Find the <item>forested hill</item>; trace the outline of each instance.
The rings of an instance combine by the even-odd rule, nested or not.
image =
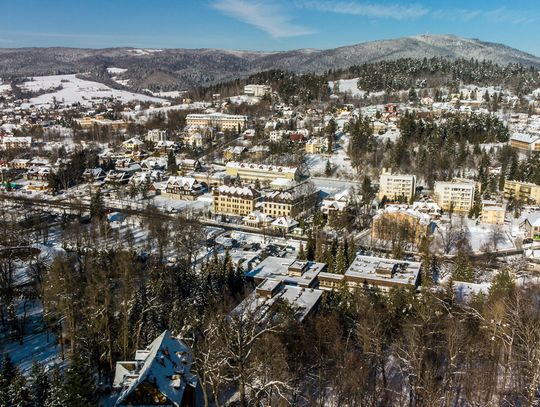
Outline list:
[[[235,51],[208,49],[146,49],[124,48],[98,49],[50,48],[0,49],[0,77],[43,75],[66,73],[79,73],[91,71],[105,76],[106,68],[114,67],[127,69],[118,79],[129,80],[129,87],[133,89],[172,90],[183,90],[202,85],[208,85],[246,77],[257,72],[276,69],[298,73],[318,73],[342,69],[355,65],[408,58],[413,59],[433,58],[486,60],[505,67],[510,63],[540,68],[540,58],[530,54],[502,45],[448,35],[428,35],[370,42],[325,50],[302,49],[289,51],[267,52]]]

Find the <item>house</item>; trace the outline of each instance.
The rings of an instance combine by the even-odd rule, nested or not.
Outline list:
[[[124,185],[128,183],[132,175],[133,174],[127,171],[115,170],[110,170],[107,174],[104,180],[105,184],[116,185]]]
[[[29,180],[42,181],[48,181],[51,171],[50,167],[33,167],[29,169],[25,175],[25,178]]]
[[[449,182],[440,182],[442,181],[435,182],[434,190],[435,200],[440,207],[444,210],[453,210],[459,212],[467,212],[472,208],[474,200],[475,188],[476,186],[474,181],[465,179],[455,179]]]
[[[270,147],[267,145],[257,145],[252,147],[247,151],[251,160],[259,161],[263,159],[269,155],[270,153]]]
[[[193,357],[190,348],[168,331],[165,331],[145,349],[137,350],[133,361],[120,361],[116,363],[115,375],[113,383],[113,390],[118,394],[114,406],[139,406],[156,405],[176,407],[197,407],[202,406],[202,391],[200,387],[198,376],[191,372]]]
[[[2,136],[0,139],[0,150],[23,149],[30,148],[32,144],[32,137],[19,136]]]
[[[238,187],[222,185],[213,189],[213,198],[212,205],[214,213],[231,215],[246,216],[255,211],[257,202],[259,202],[261,195],[258,191],[250,187]]]
[[[200,171],[202,170],[202,165],[199,159],[182,159],[177,162],[177,165],[179,169],[183,172]]]
[[[327,215],[331,213],[340,213],[345,211],[349,207],[352,200],[350,189],[346,189],[330,197],[323,198],[321,205],[321,212]]]
[[[393,175],[390,173],[386,172],[380,175],[378,198],[382,200],[385,197],[391,200],[395,200],[401,198],[409,202],[414,196],[416,192],[416,175]]]
[[[326,152],[328,148],[328,142],[327,138],[319,137],[315,137],[310,139],[306,142],[304,147],[305,149],[306,154],[320,154]]]
[[[520,225],[521,228],[525,230],[527,236],[532,239],[536,241],[540,240],[540,212],[532,212],[534,213],[527,214],[524,219]]]
[[[176,142],[169,140],[160,140],[155,143],[154,150],[161,152],[159,153],[165,154],[169,152],[170,151],[175,151],[179,148]]]
[[[226,161],[236,161],[240,159],[244,155],[247,150],[247,148],[243,146],[230,146],[223,150],[223,159]]]
[[[243,218],[243,223],[247,226],[258,228],[264,228],[269,227],[274,220],[274,218],[259,211],[254,211],[249,214]]]
[[[170,176],[165,187],[165,191],[161,194],[164,196],[176,199],[187,200],[193,200],[204,193],[204,186],[195,179],[194,178],[175,176]]]
[[[299,225],[299,221],[298,223],[295,219],[288,217],[280,217],[271,223],[271,227],[275,230],[280,231],[284,233],[288,233],[290,232]]]
[[[134,137],[127,140],[122,143],[122,147],[128,150],[137,150],[143,146],[144,142],[138,138]]]
[[[196,148],[203,148],[206,143],[208,142],[209,138],[209,137],[204,134],[197,132],[193,133],[188,133],[184,140],[188,145],[189,145]]]
[[[12,160],[11,159],[10,164],[11,168],[16,169],[24,169],[28,168],[28,163],[31,161],[28,159],[23,159],[17,158]]]

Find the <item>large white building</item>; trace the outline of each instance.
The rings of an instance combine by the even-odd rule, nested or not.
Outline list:
[[[244,131],[247,125],[248,117],[243,115],[232,115],[220,113],[212,113],[208,114],[188,114],[186,117],[186,122],[187,126],[212,127],[222,130]]]
[[[444,210],[449,210],[451,209],[455,211],[462,212],[469,211],[473,205],[474,201],[475,187],[475,182],[471,180],[461,179],[455,179],[449,182],[436,182],[434,188],[435,199],[438,205]]]
[[[149,130],[145,138],[146,141],[150,141],[156,143],[167,140],[167,132],[164,130],[156,129],[152,129],[154,130]]]
[[[244,87],[244,94],[249,96],[262,97],[266,95],[271,93],[271,87],[267,85],[266,85],[249,84]]]
[[[384,197],[391,200],[402,197],[409,200],[415,195],[416,185],[416,175],[394,175],[387,173],[385,173],[380,176],[378,198],[381,199]]]

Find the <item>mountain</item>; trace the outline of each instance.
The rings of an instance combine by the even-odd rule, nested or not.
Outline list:
[[[129,79],[129,87],[135,89],[160,89],[164,90],[185,89],[199,85],[207,85],[247,76],[253,73],[271,69],[282,69],[300,73],[313,72],[322,72],[329,69],[347,68],[351,65],[403,58],[445,57],[451,59],[461,58],[487,60],[503,65],[514,63],[540,68],[540,58],[522,51],[504,45],[463,38],[452,35],[423,35],[376,41],[324,50],[306,49],[272,52],[234,51],[211,49],[148,49],[126,48],[92,49],[66,48],[34,48],[0,49],[0,77],[92,72],[93,77],[111,83],[111,79],[105,68],[114,67],[128,69],[119,75],[119,79]]]

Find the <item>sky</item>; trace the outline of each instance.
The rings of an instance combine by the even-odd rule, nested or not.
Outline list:
[[[368,41],[424,34],[451,34],[505,44],[540,56],[540,0],[421,0],[417,1],[335,0],[2,0],[0,11],[0,47],[35,47],[54,46],[100,48],[127,46],[143,48],[212,48],[267,51],[306,48],[326,49]]]

